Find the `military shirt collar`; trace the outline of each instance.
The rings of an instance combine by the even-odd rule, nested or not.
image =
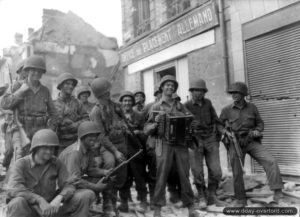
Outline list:
[[[198,101],[197,101],[193,99],[191,100],[193,105],[203,106],[201,105],[205,104],[205,102],[204,97],[202,100]]]
[[[58,95],[58,99],[59,99],[64,102],[71,101],[74,99],[74,96],[71,95],[70,97],[63,97],[61,93],[61,91]]]
[[[77,144],[77,148],[75,149],[81,152],[85,155],[87,152],[87,151],[84,145],[81,141],[82,140],[78,139]]]
[[[38,165],[34,160],[33,154],[31,154],[29,155],[30,167],[33,168]],[[47,165],[49,163],[53,163],[54,159],[54,157],[53,157],[48,161]]]
[[[171,104],[168,102],[166,100],[164,96],[163,95],[159,101],[159,105],[161,105],[165,103],[171,106],[173,106],[174,105],[176,101],[173,99],[172,98],[172,103]]]
[[[241,110],[242,109],[246,107],[247,107],[248,103],[245,99],[244,102],[242,105],[243,106],[239,106],[234,102],[231,106],[231,108],[236,108]]]

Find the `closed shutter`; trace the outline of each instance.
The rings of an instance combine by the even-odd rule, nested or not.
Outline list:
[[[269,150],[278,161],[281,172],[284,175],[300,177],[300,24],[298,23],[245,41],[245,46],[247,73],[251,99],[257,106],[265,123],[265,129],[263,141],[263,145]],[[255,161],[253,164],[254,172],[264,171]]]

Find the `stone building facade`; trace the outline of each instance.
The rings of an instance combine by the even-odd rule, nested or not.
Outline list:
[[[125,80],[125,88],[129,90],[141,89],[145,91],[148,103],[153,100],[153,89],[163,75],[171,74],[176,76],[180,86],[178,92],[183,102],[190,97],[188,91],[189,83],[196,78],[201,78],[207,81],[208,90],[207,97],[211,99],[219,115],[222,108],[231,102],[231,97],[225,93],[229,83],[236,81],[243,81],[248,84],[250,91],[249,100],[256,103],[265,121],[266,127],[263,144],[267,147],[278,160],[282,172],[285,177],[293,179],[300,176],[300,118],[299,114],[300,108],[299,98],[300,92],[299,86],[300,80],[299,71],[294,70],[299,62],[300,53],[296,51],[298,45],[297,41],[300,18],[298,11],[300,4],[299,0],[144,0],[122,0],[123,32],[123,46],[120,51]],[[255,162],[246,158],[246,173],[263,171]],[[221,151],[222,165],[227,165],[226,152],[222,147]],[[288,40],[284,40],[286,36]]]

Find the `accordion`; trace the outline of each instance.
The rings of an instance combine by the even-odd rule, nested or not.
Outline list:
[[[165,114],[158,124],[158,133],[157,131],[158,136],[165,139],[169,143],[180,143],[193,140],[192,139],[192,134],[191,123],[193,119],[193,115],[179,116],[173,116],[169,114]]]

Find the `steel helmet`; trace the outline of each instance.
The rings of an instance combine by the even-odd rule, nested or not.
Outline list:
[[[196,79],[198,80],[193,80],[191,83],[189,90],[190,91],[192,91],[196,89],[203,90],[206,92],[208,91],[207,87],[206,86],[206,82],[202,79]]]
[[[102,96],[103,95],[109,91],[110,91],[112,85],[111,84],[107,79],[103,77],[99,77],[99,78],[94,79],[91,84],[91,87],[92,91],[96,97]]]
[[[85,121],[81,123],[78,128],[77,134],[79,139],[80,139],[85,136],[89,134],[100,134],[101,132],[101,131],[97,124],[91,121]]]
[[[49,129],[42,129],[38,131],[34,134],[34,135],[32,139],[30,150],[31,153],[35,148],[43,146],[59,146],[59,141],[58,137],[55,132]]]
[[[34,68],[44,70],[42,71],[46,72],[46,64],[44,58],[41,56],[35,55],[33,55],[29,57],[25,60],[23,69],[25,70],[30,68]]]
[[[144,98],[146,98],[146,96],[144,92],[140,90],[136,90],[135,92],[134,90],[133,96],[134,94],[134,98],[137,94],[139,94],[143,95]]]
[[[229,87],[227,92],[230,93],[237,92],[243,94],[245,96],[249,95],[248,94],[248,89],[246,84],[242,82],[236,82],[232,84]]]
[[[154,96],[155,96],[160,93],[161,93],[161,90],[158,85],[156,85],[154,91]]]
[[[16,68],[16,73],[18,74],[23,70],[24,66],[25,60],[21,60],[18,64]]]
[[[84,93],[88,93],[90,97],[91,93],[91,91],[89,87],[87,86],[80,86],[79,88],[78,86],[77,93],[77,97],[79,100],[80,94]]]
[[[135,100],[134,95],[132,92],[128,91],[124,91],[122,92],[121,93],[121,94],[119,98],[119,102],[123,102],[122,101],[125,96],[131,97],[131,98],[133,102],[133,106],[135,104]]]
[[[76,86],[78,82],[76,78],[70,73],[63,73],[61,74],[60,74],[57,81],[58,81],[57,88],[59,90],[61,90],[61,86],[64,82],[68,80],[72,80],[74,82],[74,86]]]
[[[160,90],[162,90],[162,86],[166,83],[164,82],[170,81],[174,83],[175,85],[175,91],[173,92],[176,92],[178,88],[178,82],[177,82],[175,77],[171,75],[167,75],[163,77],[160,82],[159,85]]]

